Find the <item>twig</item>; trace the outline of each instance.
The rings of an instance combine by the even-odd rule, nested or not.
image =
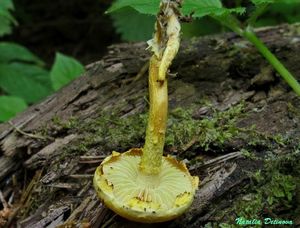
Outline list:
[[[85,178],[89,179],[93,177],[93,174],[71,174],[73,175],[69,175],[69,177],[77,179]]]
[[[22,193],[20,203],[21,201],[21,208],[19,209],[24,209],[23,215],[24,217],[30,208],[29,206],[32,200],[32,198],[30,197],[35,189],[37,184],[41,178],[42,172],[42,170],[39,170],[37,171],[25,190]]]
[[[135,77],[131,78],[127,78],[123,80],[123,83],[129,83],[127,82],[131,83],[133,82],[133,83],[137,81],[147,72],[149,65],[149,61],[147,61],[142,67],[139,71]]]
[[[4,209],[10,208],[9,207],[9,206],[3,195],[2,191],[0,189],[0,199]]]
[[[102,228],[110,227],[108,226],[112,223],[113,219],[118,215],[114,214],[111,218],[106,221],[101,227]]]
[[[196,136],[194,136],[188,143],[182,146],[182,152],[181,150],[180,154],[186,151],[195,144],[198,140]]]
[[[149,67],[149,61],[147,61],[142,67],[138,73],[132,81],[135,82],[139,80],[147,71]]]
[[[99,155],[95,156],[97,155],[93,156],[83,156],[85,155],[79,157],[81,158],[79,159],[86,160],[101,159],[107,158],[105,157],[108,155]]]
[[[20,207],[19,206],[12,208],[11,204],[5,200],[5,199],[1,190],[0,191],[0,200],[3,206],[3,208],[0,212],[0,218],[5,219],[7,221],[4,225],[4,228],[8,228],[13,220],[17,214],[19,210]]]
[[[28,137],[38,139],[45,140],[50,139],[54,139],[51,137],[46,137],[35,134],[33,134],[25,132],[18,127],[14,125],[11,121],[8,121],[9,124],[19,133]]]
[[[218,158],[211,159],[201,164],[197,164],[192,166],[190,166],[189,170],[202,169],[212,166],[214,166],[218,164],[223,163],[226,161],[241,157],[242,155],[242,153],[240,152],[233,152],[222,156],[216,157]]]
[[[91,164],[103,162],[101,161],[106,157],[103,155],[99,155],[101,156],[80,156],[80,158],[79,163],[84,164]]]
[[[65,223],[71,222],[71,221],[75,220],[75,219],[77,215],[83,212],[83,211],[87,206],[90,202],[91,201],[91,197],[87,197],[73,212],[66,221]]]

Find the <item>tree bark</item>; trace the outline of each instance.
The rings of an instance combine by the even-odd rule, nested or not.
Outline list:
[[[37,104],[32,106],[11,121],[0,125],[0,143],[1,147],[0,168],[0,188],[6,200],[14,194],[10,216],[1,218],[5,224],[18,224],[22,227],[51,227],[68,224],[72,227],[99,227],[200,227],[209,221],[226,222],[228,218],[217,216],[219,211],[230,207],[237,197],[248,193],[240,191],[249,183],[249,174],[264,168],[264,160],[249,159],[241,152],[243,148],[250,148],[245,140],[226,140],[222,146],[211,146],[207,152],[199,140],[192,140],[184,147],[178,148],[166,147],[164,153],[175,155],[183,159],[191,160],[201,156],[202,161],[189,165],[192,174],[200,177],[201,183],[194,202],[189,211],[179,219],[158,225],[142,225],[127,221],[105,208],[97,198],[92,186],[93,171],[103,158],[114,150],[126,151],[130,145],[125,146],[111,135],[103,139],[97,139],[97,123],[102,126],[98,121],[105,113],[123,120],[147,112],[147,65],[150,55],[145,49],[146,43],[120,44],[109,47],[107,55],[101,60],[86,66],[86,73],[56,93]],[[274,71],[251,44],[232,33],[192,39],[183,43],[171,69],[171,73],[177,73],[176,77],[169,75],[169,105],[171,111],[179,107],[186,109],[193,106],[193,119],[212,118],[211,109],[221,113],[240,103],[244,105],[244,114],[238,117],[237,125],[241,130],[256,125],[255,132],[262,137],[271,138],[275,135],[286,137],[290,140],[283,145],[273,140],[277,153],[292,153],[300,136],[300,100]],[[259,29],[258,35],[295,76],[299,81],[300,77],[300,24]],[[253,148],[253,153],[261,157],[266,154],[269,147],[258,142]],[[142,132],[136,132],[139,134],[130,147],[140,147],[143,143]],[[247,140],[253,139],[253,132],[245,131]],[[122,127],[115,123],[110,119],[115,128]],[[210,105],[206,105],[204,101],[209,101]]]

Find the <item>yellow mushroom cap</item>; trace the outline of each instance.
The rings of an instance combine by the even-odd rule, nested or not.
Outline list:
[[[139,168],[139,164],[141,160],[142,153],[142,149],[138,148],[134,148],[124,153],[113,152],[110,156],[106,158],[96,170],[94,177],[94,186],[99,197],[104,201],[105,205],[121,216],[133,221],[151,223],[167,221],[175,218],[184,213],[191,204],[193,200],[195,192],[198,187],[198,177],[191,176],[184,163],[178,161],[171,157],[162,157],[162,167],[161,172],[155,175],[147,175],[141,172]]]

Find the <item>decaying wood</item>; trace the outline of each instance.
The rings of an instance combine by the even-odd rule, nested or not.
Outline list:
[[[0,125],[0,142],[1,146],[0,169],[0,189],[7,200],[11,196],[16,186],[24,190],[37,170],[41,173],[27,199],[14,207],[20,207],[13,222],[23,227],[185,227],[199,227],[212,216],[218,207],[212,208],[208,205],[217,204],[223,196],[240,187],[248,177],[246,173],[255,171],[263,166],[260,162],[245,159],[238,150],[244,146],[237,143],[235,152],[223,155],[216,153],[208,157],[201,163],[191,166],[192,174],[200,176],[201,184],[195,200],[189,211],[179,219],[159,225],[142,225],[127,221],[105,208],[97,198],[92,187],[92,175],[95,168],[107,154],[116,148],[104,151],[105,147],[94,145],[84,152],[64,159],[61,157],[66,149],[76,145],[84,139],[84,132],[73,132],[71,122],[73,118],[82,125],[89,126],[90,121],[98,118],[103,111],[110,113],[115,112],[121,118],[147,112],[147,76],[145,71],[149,55],[145,50],[146,43],[122,44],[109,47],[108,54],[100,61],[87,66],[87,73],[51,96],[30,108],[12,120],[10,124],[6,123]],[[206,96],[217,110],[223,111],[243,100],[246,104],[247,116],[239,121],[240,127],[256,125],[256,130],[263,134],[275,134],[279,133],[296,138],[300,136],[299,123],[299,115],[289,116],[288,101],[298,105],[294,111],[300,113],[300,100],[281,80],[250,44],[230,32],[224,35],[205,37],[184,42],[172,67],[172,72],[178,72],[176,79],[170,76],[169,82],[170,94],[170,108],[194,106],[197,110],[194,118],[205,118],[208,114],[207,108],[196,102]],[[258,34],[281,60],[300,79],[300,24],[261,29]],[[192,140],[184,148],[179,156],[184,157],[186,151],[196,144],[196,140]],[[38,198],[41,204],[26,208],[27,204]]]

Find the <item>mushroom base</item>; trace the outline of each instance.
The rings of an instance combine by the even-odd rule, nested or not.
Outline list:
[[[167,221],[176,218],[185,212],[191,204],[193,200],[195,192],[198,187],[198,177],[191,176],[184,163],[178,161],[171,157],[162,157],[162,167],[161,172],[155,175],[148,175],[142,172],[139,166],[143,152],[141,148],[135,148],[123,153],[113,152],[110,156],[106,158],[96,170],[94,177],[94,187],[99,197],[104,201],[105,205],[121,216],[133,221],[148,223],[153,223]]]

